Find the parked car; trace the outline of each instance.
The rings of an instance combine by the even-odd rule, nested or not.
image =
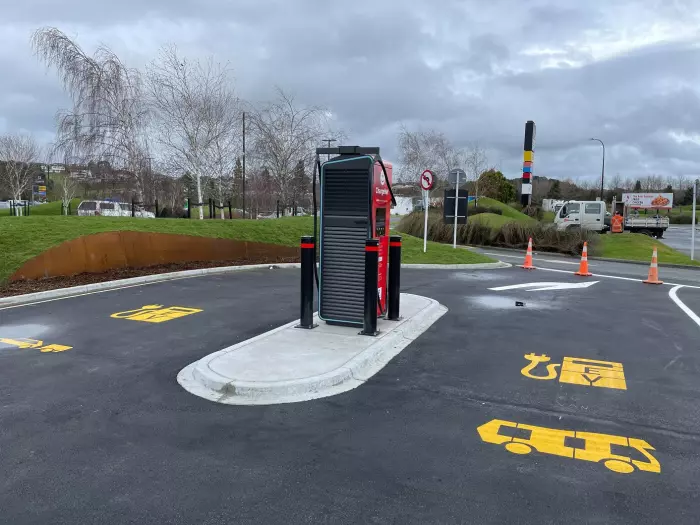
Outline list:
[[[79,216],[97,216],[120,217],[132,217],[131,205],[128,203],[123,203],[106,201],[90,200],[84,200],[78,206],[77,211]],[[133,217],[145,218],[155,218],[155,213],[138,209],[133,212]]]

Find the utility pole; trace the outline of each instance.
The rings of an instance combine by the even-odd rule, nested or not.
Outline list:
[[[246,144],[245,137],[246,139],[245,122],[245,112],[243,112],[242,117],[242,145],[243,149],[242,162],[242,215],[245,220],[245,191],[246,169],[246,156],[245,158],[246,150]]]
[[[605,146],[602,140],[595,138],[588,139],[592,141],[597,141],[601,143],[602,147],[602,153],[603,151],[602,160],[601,180],[600,193],[600,198],[604,203],[604,180],[605,158]]]

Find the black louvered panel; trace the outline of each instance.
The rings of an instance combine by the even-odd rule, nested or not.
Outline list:
[[[324,166],[322,181],[321,258],[320,315],[322,319],[333,322],[362,324],[364,305],[364,250],[369,228],[370,177],[373,164],[371,160],[366,158],[357,158],[342,162],[333,162]]]
[[[328,226],[324,224],[323,231],[325,237],[322,245],[321,262],[321,317],[327,320],[354,323],[362,323],[364,302],[364,250],[367,233],[366,227],[361,226],[354,228]]]
[[[367,217],[367,213],[369,196],[368,169],[325,169],[323,192],[323,203],[324,215],[335,216]]]

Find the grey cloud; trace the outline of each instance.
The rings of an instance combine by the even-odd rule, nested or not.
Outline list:
[[[158,46],[174,39],[184,52],[196,55],[214,53],[220,61],[231,61],[240,95],[254,102],[267,99],[276,84],[294,93],[300,103],[328,106],[355,143],[380,144],[387,158],[396,158],[396,132],[400,125],[441,129],[458,145],[478,141],[510,177],[518,175],[521,163],[524,121],[532,118],[538,125],[535,173],[561,177],[595,177],[599,172],[600,150],[586,140],[594,134],[607,142],[610,171],[632,176],[648,169],[672,172],[681,169],[700,171],[700,150],[693,142],[677,143],[668,132],[700,133],[697,62],[700,57],[697,42],[656,44],[596,62],[589,49],[577,43],[591,34],[609,37],[614,30],[654,21],[683,22],[693,15],[691,2],[664,3],[630,0],[623,2],[556,0],[496,0],[489,2],[446,0],[437,4],[428,0],[329,2],[306,0],[163,0],[103,2],[80,0],[29,0],[4,6],[0,29],[11,29],[12,39],[0,35],[0,70],[11,73],[0,85],[0,121],[9,129],[27,128],[43,134],[52,132],[54,112],[68,103],[53,72],[46,72],[31,54],[28,43],[31,30],[43,25],[58,25],[88,49],[103,40],[129,63],[139,66],[154,58]],[[549,58],[560,61],[561,68],[540,69],[543,57],[520,54],[529,47],[555,51]],[[614,8],[626,5],[633,19],[610,19]],[[580,67],[563,66],[570,61],[580,63]]]

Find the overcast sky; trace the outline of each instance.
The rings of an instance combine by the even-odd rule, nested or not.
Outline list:
[[[42,141],[52,140],[55,111],[68,104],[54,71],[47,71],[33,56],[28,42],[33,31],[42,26],[57,26],[90,52],[99,42],[108,45],[129,65],[139,67],[151,60],[162,44],[175,42],[184,53],[196,56],[211,54],[233,66],[239,95],[249,100],[266,99],[276,84],[294,94],[301,103],[326,105],[355,144],[381,146],[384,157],[396,161],[397,131],[402,124],[410,129],[433,128],[443,131],[458,145],[477,142],[488,150],[489,160],[509,177],[520,176],[524,127],[529,118],[537,123],[534,174],[561,178],[600,177],[601,146],[587,140],[595,135],[607,144],[606,173],[634,177],[650,174],[700,175],[700,0],[587,0],[466,0],[355,0],[351,1],[269,0],[26,0],[3,3],[0,27],[0,132],[31,131]]]

